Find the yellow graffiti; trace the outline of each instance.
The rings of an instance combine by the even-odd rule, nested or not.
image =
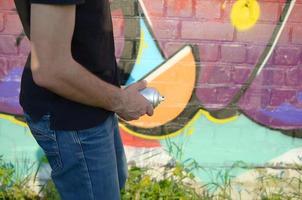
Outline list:
[[[223,119],[217,119],[210,115],[210,113],[204,110],[200,109],[188,123],[187,125],[186,125],[181,129],[175,132],[162,136],[158,136],[144,135],[140,133],[134,131],[128,128],[124,125],[123,124],[119,124],[120,127],[128,133],[133,135],[144,139],[155,140],[159,140],[175,137],[178,135],[179,135],[184,132],[188,134],[186,135],[190,135],[193,134],[193,129],[190,129],[194,123],[198,119],[203,115],[204,116],[210,121],[214,123],[223,124],[236,120],[238,117],[239,116],[234,116],[229,118]],[[188,130],[187,132],[185,131]]]
[[[192,135],[195,131],[195,127],[190,127],[186,133],[184,133],[188,136]]]
[[[253,27],[257,22],[260,16],[260,8],[259,3],[255,0],[239,0],[233,5],[231,13],[231,21],[233,25],[236,29],[240,31],[244,31],[249,29]]]
[[[16,119],[15,117],[7,115],[1,114],[0,115],[0,119],[3,119],[11,122],[17,125],[24,127],[28,127],[26,123]]]
[[[137,58],[136,63],[139,64],[141,63],[142,56],[143,54],[143,50],[149,47],[148,46],[148,45],[146,41],[145,40],[145,34],[143,30],[142,29],[141,34],[140,36],[141,40],[140,44]]]
[[[222,10],[225,10],[227,5],[227,0],[224,0],[224,1],[221,7]]]
[[[184,133],[188,135],[192,135],[195,131],[194,132],[194,127],[192,126],[196,120],[200,118],[202,115],[204,116],[210,121],[214,123],[223,124],[236,120],[238,116],[234,116],[226,119],[217,119],[210,115],[210,113],[204,110],[200,109],[188,123],[188,124],[181,129],[175,132],[161,136],[156,136],[144,135],[137,132],[131,130],[124,125],[120,123],[119,127],[124,130],[128,133],[133,135],[144,139],[155,140],[160,140],[169,138],[174,137],[181,134],[182,133]],[[14,117],[8,115],[0,114],[0,119],[3,119],[11,122],[17,125],[24,127],[28,127],[26,123],[18,120]]]

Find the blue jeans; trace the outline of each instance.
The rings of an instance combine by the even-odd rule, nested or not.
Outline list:
[[[29,127],[34,137],[43,150],[47,158],[52,169],[51,176],[58,191],[63,200],[120,200],[120,189],[124,187],[127,176],[127,164],[123,146],[119,132],[117,117],[111,114],[106,121],[95,127],[89,129],[77,131],[58,131],[49,129],[50,121],[50,115],[45,115],[38,121],[33,121],[29,115],[25,114]]]

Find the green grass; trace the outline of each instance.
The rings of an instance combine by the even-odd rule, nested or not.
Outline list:
[[[196,192],[192,187],[187,187],[189,186],[184,183],[184,179],[193,180],[193,175],[184,173],[184,172],[180,166],[178,166],[172,169],[166,171],[170,173],[163,173],[162,177],[152,177],[152,175],[148,169],[145,169],[134,167],[129,170],[129,177],[126,184],[125,188],[122,192],[122,199],[129,200],[141,200],[154,199],[158,200],[171,199],[184,199],[182,200],[191,199],[200,199],[201,195]]]
[[[221,200],[246,199],[246,196],[250,196],[254,199],[265,200],[298,200],[302,199],[302,166],[296,165],[290,165],[281,167],[269,168],[260,168],[256,169],[252,168],[255,174],[252,186],[245,182],[240,182],[230,175],[232,171],[238,168],[248,168],[242,162],[236,163],[227,170],[222,170],[218,175],[213,178],[211,183],[203,184],[196,180],[191,171],[202,168],[196,162],[192,161],[184,167],[184,164],[178,163],[173,167],[166,167],[161,169],[152,169],[133,167],[129,169],[129,176],[125,188],[121,193],[123,200],[200,200]],[[50,180],[42,186],[40,192],[35,192],[28,187],[35,178],[28,176],[16,176],[17,171],[13,165],[9,163],[5,163],[0,156],[0,200],[28,200],[33,199],[42,200],[46,199],[59,200],[59,196],[51,180]],[[154,170],[161,176],[159,177],[155,176]]]
[[[5,163],[2,159],[2,157],[0,157],[0,199],[7,200],[13,199],[22,200],[37,199],[36,197],[36,193],[27,187],[29,182],[30,182],[30,176],[25,176],[21,178],[20,179],[21,175],[19,175],[14,166],[10,163]]]

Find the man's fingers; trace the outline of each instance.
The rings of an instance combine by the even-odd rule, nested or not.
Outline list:
[[[139,91],[140,90],[142,90],[146,88],[147,86],[147,82],[145,80],[141,80],[143,81],[140,81],[136,83],[132,86],[136,87],[134,88]]]
[[[138,120],[139,118],[139,116],[119,116],[119,118],[123,121],[127,121]]]
[[[154,112],[154,110],[152,106],[153,105],[149,105],[147,108],[147,114],[150,116],[152,116]]]

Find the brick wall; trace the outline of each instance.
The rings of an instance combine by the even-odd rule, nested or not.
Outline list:
[[[246,82],[253,69],[254,69],[270,39],[282,12],[286,1],[270,0],[266,0],[258,1],[260,6],[261,11],[260,18],[255,25],[251,29],[244,31],[237,31],[231,23],[230,17],[232,7],[236,1],[226,0],[180,0],[176,1],[170,0],[159,0],[153,1],[141,0],[146,8],[147,16],[151,22],[155,38],[167,58],[169,57],[184,45],[188,43],[197,47],[196,58],[199,62],[197,66],[200,71],[198,83],[196,86],[196,93],[201,105],[208,110],[219,109],[224,108],[232,103],[232,98]],[[302,1],[297,1],[276,48],[271,58],[260,75],[255,80],[246,94],[235,107],[239,105],[240,109],[244,111],[253,119],[263,124],[270,125],[269,119],[264,120],[256,117],[261,109],[266,109],[273,110],[285,103],[291,104],[301,109],[301,103],[296,100],[302,89],[301,82],[298,77],[302,78],[302,69],[301,71],[302,57],[301,31],[302,23]],[[279,128],[290,128],[280,124]],[[253,97],[260,100],[257,102],[253,101]],[[278,127],[275,123],[272,127]],[[252,112],[255,116],[250,116]]]
[[[193,44],[199,46],[199,55],[195,56],[200,59],[200,67],[205,66],[210,63],[217,66],[222,65],[226,65],[233,68],[232,73],[221,75],[214,70],[209,76],[209,84],[216,84],[213,80],[217,76],[222,77],[225,75],[230,77],[223,78],[224,83],[228,79],[232,83],[236,82],[241,83],[243,78],[242,71],[246,72],[251,71],[246,66],[252,67],[256,64],[274,29],[284,6],[284,1],[272,0],[260,1],[261,11],[260,19],[252,29],[247,31],[239,32],[231,25],[230,17],[231,8],[235,1],[211,0],[185,0],[179,1],[165,0],[158,0],[152,1],[142,0],[147,10],[146,15],[151,19],[152,25],[152,30],[155,36],[155,40],[159,43],[164,53],[167,58],[177,51],[185,44]],[[272,73],[285,75],[279,79],[275,79],[271,84],[281,86],[283,81],[287,87],[285,80],[286,76],[289,84],[291,71],[301,62],[301,40],[302,6],[301,1],[298,1],[292,13],[273,56],[269,63],[272,69],[267,69]],[[203,79],[206,83],[208,80]]]
[[[28,54],[29,46],[27,40],[23,40],[20,46],[16,46],[16,39],[21,32],[22,34],[22,28],[20,23],[19,18],[15,11],[15,6],[13,0],[2,0],[0,3],[0,81],[8,72],[8,71],[15,67],[23,67],[26,58]]]
[[[267,44],[278,21],[286,1],[282,0],[260,0],[261,13],[260,18],[254,27],[248,30],[240,32],[233,27],[230,20],[230,15],[233,4],[237,1],[231,0],[142,0],[131,1],[112,0],[112,12],[114,27],[114,33],[116,41],[116,52],[122,72],[122,79],[126,81],[136,61],[140,42],[140,35],[139,16],[145,16],[145,21],[148,25],[166,60],[184,45],[192,45],[196,48],[195,57],[197,62],[198,78],[195,88],[195,93],[198,99],[197,104],[208,110],[212,110],[224,108],[231,103],[233,97],[246,82]],[[248,91],[235,106],[239,106],[242,111],[249,114],[253,110],[254,115],[250,117],[259,122],[270,126],[269,117],[265,120],[255,117],[261,109],[275,110],[284,103],[288,103],[300,109],[301,103],[298,97],[302,89],[301,83],[302,72],[301,68],[302,60],[302,13],[302,1],[298,0],[276,48],[271,58],[261,74],[255,80]],[[12,68],[23,67],[29,48],[28,39],[23,39],[20,46],[16,46],[16,38],[23,31],[12,0],[1,0],[0,8],[0,81],[4,78]],[[300,127],[302,124],[279,126],[277,122],[273,127],[289,129]],[[261,99],[256,102],[254,98]]]

